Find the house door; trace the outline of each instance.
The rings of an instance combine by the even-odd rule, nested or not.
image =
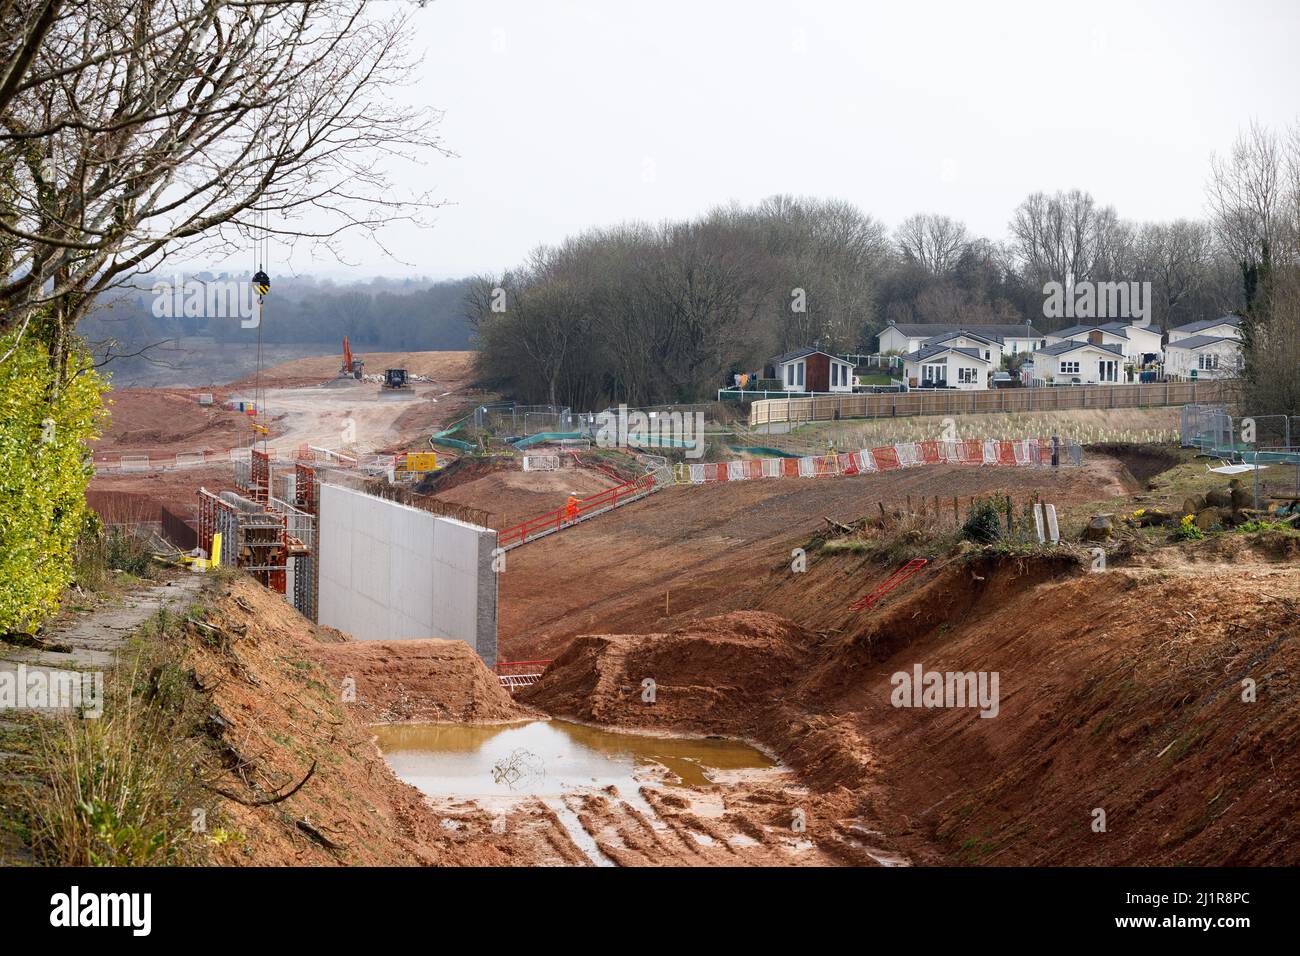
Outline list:
[[[1103,382],[1118,382],[1118,362],[1114,360],[1099,360],[1099,380]]]

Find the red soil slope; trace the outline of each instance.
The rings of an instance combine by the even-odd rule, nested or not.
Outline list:
[[[502,653],[514,659],[553,658],[575,634],[593,631],[665,629],[702,610],[717,612],[756,604],[732,601],[737,591],[765,578],[768,569],[788,563],[790,547],[825,525],[825,517],[844,522],[875,512],[878,503],[901,506],[909,496],[939,496],[942,507],[951,508],[951,499],[1001,490],[1024,502],[1036,495],[1059,504],[1087,501],[1126,492],[1119,463],[1099,457],[1081,469],[1049,469],[935,466],[867,476],[819,479],[775,479],[675,487],[591,521],[509,552],[500,584]]]
[[[1294,864],[1300,860],[1300,741],[1297,734],[1300,627],[1295,605],[1300,567],[1245,553],[1233,563],[1185,563],[1180,551],[1143,565],[1086,575],[1058,562],[982,557],[958,561],[890,600],[878,612],[852,615],[841,609],[858,593],[864,562],[844,555],[819,557],[806,576],[772,576],[769,601],[796,619],[835,620],[814,631],[762,613],[727,614],[661,634],[585,636],[574,641],[523,700],[557,714],[624,725],[750,736],[769,746],[823,795],[853,793],[836,826],[869,820],[888,845],[917,861],[1010,864]],[[1001,678],[998,716],[982,719],[974,709],[901,709],[891,705],[891,675],[919,664],[927,671],[996,671]],[[648,676],[658,683],[655,705],[641,703],[640,682]],[[1257,702],[1242,702],[1242,679],[1257,681]],[[1106,832],[1091,829],[1097,808],[1106,811]]]

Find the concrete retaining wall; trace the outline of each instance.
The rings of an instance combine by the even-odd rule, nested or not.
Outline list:
[[[466,641],[490,667],[495,664],[497,632],[497,580],[492,568],[492,552],[496,545],[496,533],[490,529],[434,514],[335,485],[321,484],[319,508],[320,535],[319,622],[347,632],[359,640],[395,640],[433,637]]]

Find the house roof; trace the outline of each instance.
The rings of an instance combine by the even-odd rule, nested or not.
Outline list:
[[[1192,350],[1201,348],[1223,342],[1228,342],[1240,346],[1240,341],[1233,337],[1225,336],[1195,335],[1169,343],[1167,347]]]
[[[1215,319],[1198,321],[1171,328],[1169,332],[1196,333],[1215,326],[1228,325],[1240,329],[1241,322],[1240,317],[1233,315],[1225,315]]]
[[[939,344],[925,346],[904,356],[905,361],[914,362],[925,360],[946,352],[954,352],[979,361],[986,364],[991,364],[990,360],[983,357],[979,350],[965,347],[956,347]]]
[[[922,323],[900,324],[891,321],[881,332],[882,335],[892,327],[907,337],[930,338],[945,334],[976,329],[978,333],[1000,343],[1004,338],[1042,338],[1042,333],[1030,326],[1027,330],[1024,323],[967,326],[951,324],[933,323]]]
[[[925,341],[925,346],[937,345],[950,340],[964,336],[993,345],[1001,345],[1000,340],[993,338],[981,333],[970,330],[960,330],[952,332],[944,333],[930,338]]]
[[[851,365],[852,363],[841,357],[815,347],[804,347],[781,354],[770,359],[770,364],[777,366],[814,354],[822,354],[841,363]]]
[[[1110,322],[1102,324],[1078,324],[1055,332],[1047,333],[1050,335],[1064,338],[1096,330],[1104,331],[1127,339],[1126,331],[1128,327],[1124,322]]]
[[[1092,347],[1115,354],[1122,357],[1123,353],[1122,348],[1117,345],[1092,343],[1067,340],[1067,341],[1048,346],[1037,350],[1040,353],[1057,356],[1080,349]]]

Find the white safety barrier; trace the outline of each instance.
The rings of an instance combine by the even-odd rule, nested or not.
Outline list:
[[[1014,440],[935,440],[923,442],[900,443],[848,453],[792,458],[747,459],[721,463],[690,464],[680,470],[681,479],[696,483],[782,477],[825,477],[871,473],[930,464],[951,464],[1009,466],[1050,465],[1051,444],[1045,440],[1030,438]],[[1079,446],[1062,443],[1059,459],[1062,464],[1078,464],[1081,459],[1066,452]]]
[[[205,454],[202,452],[193,452],[191,453],[180,453],[175,456],[175,463],[176,467],[181,468],[195,467],[202,466],[205,462]]]
[[[124,456],[120,457],[119,466],[119,471],[124,473],[135,472],[142,472],[150,470],[150,460],[148,456]]]
[[[911,467],[922,463],[919,450],[916,443],[899,443],[894,445],[900,467]]]
[[[556,471],[560,469],[561,461],[559,455],[524,455],[522,461],[522,468],[524,472],[535,471]]]

